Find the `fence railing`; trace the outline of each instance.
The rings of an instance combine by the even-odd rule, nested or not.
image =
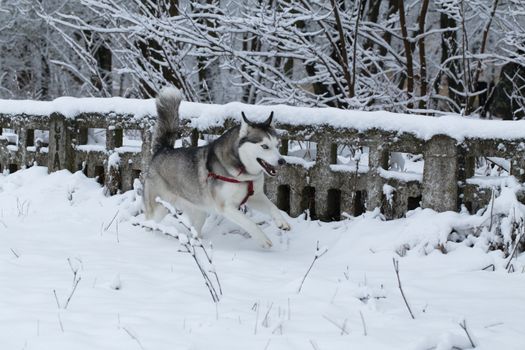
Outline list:
[[[423,137],[407,130],[385,130],[375,127],[369,128],[324,124],[296,124],[276,113],[276,127],[282,138],[281,151],[289,163],[273,178],[267,178],[265,185],[268,196],[282,209],[295,216],[307,211],[314,217],[329,220],[338,220],[344,212],[354,216],[379,207],[387,218],[401,218],[407,211],[420,206],[438,211],[457,210],[463,205],[473,212],[486,205],[491,198],[491,186],[497,186],[504,180],[475,175],[475,160],[479,157],[500,157],[510,160],[510,174],[520,181],[525,181],[525,138],[516,137],[516,127],[524,128],[522,122],[507,122],[510,137],[495,137],[493,133],[470,131],[467,136],[459,138],[444,134],[427,134]],[[46,115],[32,115],[16,113],[0,114],[0,131],[5,131],[0,138],[0,171],[12,171],[35,164],[47,166],[50,172],[65,169],[73,172],[81,169],[88,177],[95,177],[107,188],[108,194],[129,190],[145,169],[151,156],[151,139],[155,118],[154,113],[138,117],[132,113],[77,113],[73,117],[54,112]],[[219,135],[236,122],[234,118],[224,118],[212,123],[200,123],[192,117],[190,108],[182,117],[180,129],[180,139],[183,146],[195,145],[208,134]],[[422,174],[389,169],[390,160],[398,152],[421,155],[424,163]],[[354,150],[367,149],[368,165],[356,158],[349,164],[338,164],[339,152],[346,146]],[[310,142],[314,151],[312,161],[293,156],[290,148],[305,141]],[[89,128],[105,134],[105,143],[89,142],[94,133]],[[502,135],[502,122],[498,122],[498,135]],[[483,121],[484,126],[490,125],[491,121]]]

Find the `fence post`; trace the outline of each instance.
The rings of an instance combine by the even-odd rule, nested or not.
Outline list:
[[[123,129],[117,128],[113,125],[109,125],[106,130],[106,149],[110,154],[107,160],[106,169],[105,182],[105,186],[110,195],[116,194],[120,188],[121,180],[122,176],[121,173],[121,169],[120,158],[118,154],[115,149],[123,146]]]
[[[427,142],[425,149],[423,153],[424,159],[424,168],[422,190],[422,204],[423,208],[430,208],[438,212],[451,211],[456,211],[458,206],[458,158],[457,141],[445,135],[436,135]]]
[[[315,176],[317,177],[317,181],[315,181],[315,212],[318,219],[325,218],[327,214],[328,191],[330,187],[330,183],[326,180],[331,178],[330,165],[332,157],[332,143],[329,138],[325,136],[317,141],[317,149],[315,171]]]
[[[380,175],[380,168],[388,168],[388,152],[380,142],[375,142],[369,145],[369,169],[367,185],[367,196],[366,209],[370,211],[376,208],[381,208],[383,195],[383,180]]]
[[[66,169],[72,172],[75,172],[74,159],[74,151],[72,143],[72,136],[74,131],[71,127],[69,121],[62,114],[54,112],[50,117],[49,143],[48,164],[48,171],[53,172],[59,170]]]
[[[105,179],[105,186],[110,196],[111,195],[117,194],[120,188],[121,180],[121,170],[120,157],[118,153],[113,150],[109,156],[107,160],[106,172]]]
[[[141,135],[142,137],[142,150],[141,148],[142,159],[141,170],[142,168],[141,178],[145,175],[148,169],[149,164],[152,157],[152,125],[146,125],[142,131]]]
[[[524,156],[522,152],[519,152],[516,158],[516,154],[512,159],[511,157],[510,175],[513,175],[520,182],[525,182],[525,163]]]
[[[18,136],[18,153],[20,156],[20,168],[25,168],[28,164],[27,154],[28,138],[28,130],[24,127],[20,126],[16,128],[16,133]]]
[[[114,150],[115,148],[122,147],[123,141],[123,131],[122,129],[118,129],[113,126],[109,126],[106,130],[106,148],[109,152],[109,150]]]

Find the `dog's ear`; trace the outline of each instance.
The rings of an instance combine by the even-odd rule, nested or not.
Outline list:
[[[244,113],[245,112],[241,112],[242,117],[240,130],[239,135],[241,138],[245,136],[246,136],[247,132],[248,132],[248,128],[251,124],[251,122],[249,121]]]
[[[245,123],[250,126],[252,126],[252,122],[248,120],[248,119],[243,111],[241,111],[242,118]]]
[[[270,114],[270,115],[266,121],[262,123],[266,126],[270,126],[272,122],[274,113],[273,110]]]

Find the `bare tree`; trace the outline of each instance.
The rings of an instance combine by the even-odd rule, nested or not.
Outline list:
[[[399,0],[399,16],[402,36],[405,54],[406,64],[407,91],[409,101],[407,105],[408,109],[413,107],[411,100],[413,96],[414,86],[414,75],[413,64],[412,51],[409,36],[408,37],[407,23],[405,13],[405,9],[404,0]]]
[[[427,65],[426,61],[425,40],[425,34],[426,30],[425,28],[426,18],[428,10],[429,4],[429,0],[423,0],[420,11],[418,21],[419,28],[418,31],[418,39],[420,71],[420,96],[423,98],[420,100],[419,107],[420,109],[424,109],[426,106],[426,102],[425,98],[427,94]]]

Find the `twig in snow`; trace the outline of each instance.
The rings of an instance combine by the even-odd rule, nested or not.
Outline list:
[[[265,346],[264,350],[267,350],[269,347],[271,340],[271,338],[269,338]]]
[[[19,200],[21,199],[17,197],[16,200],[17,209],[18,213],[18,217],[24,217],[28,215],[29,209],[31,203],[30,202],[26,200],[22,201]]]
[[[312,346],[313,349],[316,350],[320,350],[320,349],[314,340],[310,339],[309,341]]]
[[[346,329],[346,324],[347,320],[346,318],[342,326],[340,325],[336,322],[327,317],[328,316],[323,315],[323,319],[324,318],[328,321],[334,325],[339,329],[341,330],[341,335],[346,334],[348,335],[349,333]]]
[[[141,343],[137,336],[133,335],[127,328],[123,327],[122,329],[131,337],[131,339],[135,340],[142,350],[144,350],[144,348]]]
[[[360,310],[359,313],[360,311],[360,315],[363,327],[364,336],[367,336],[367,329],[363,314]]]
[[[283,324],[281,323],[279,323],[277,327],[276,326],[272,332],[272,334],[275,334],[277,330],[279,330],[279,334],[282,335],[283,335]]]
[[[313,266],[317,260],[325,254],[328,250],[327,248],[322,252],[320,253],[319,241],[317,241],[317,243],[316,252],[313,260],[311,264],[303,277],[303,278],[299,287],[298,292],[299,294],[301,290],[305,281],[305,280],[313,267]]]
[[[263,327],[269,328],[269,314],[273,306],[273,302],[272,302],[267,311],[264,318],[263,319],[262,323],[261,323]]]
[[[331,299],[331,302],[329,303],[334,304],[334,301],[339,289],[339,286],[337,285],[333,295]]]
[[[399,274],[399,261],[394,258],[393,257],[393,262],[394,268],[397,278],[398,282],[398,286],[400,290],[402,296],[408,310],[412,319],[416,319],[415,318],[410,307],[406,298],[403,290],[402,287]]]
[[[520,244],[520,243],[524,236],[525,230],[523,219],[522,219],[518,227],[520,231],[521,231],[519,235],[517,235],[515,243],[512,251],[509,257],[509,260],[506,265],[505,268],[509,273],[510,271],[510,266],[512,266],[511,263],[515,255],[517,248]]]
[[[491,193],[491,202],[490,217],[489,232],[493,231],[492,230],[493,222],[493,213],[495,197],[495,189],[493,186]]]
[[[255,325],[254,329],[254,333],[256,336],[257,332],[258,320],[259,312],[259,308],[260,310],[258,303],[255,303],[254,305],[256,313]]]
[[[503,325],[505,324],[502,322],[497,322],[499,323],[490,324],[484,327],[484,328],[488,329],[489,328],[498,326]]]
[[[181,243],[186,249],[186,250],[192,257],[203,277],[206,285],[209,291],[211,296],[214,303],[218,303],[220,299],[220,295],[217,291],[209,276],[203,267],[200,261],[197,256],[195,249],[195,246],[190,243],[192,242],[186,241]]]
[[[220,295],[224,294],[222,292],[222,288],[220,282],[220,281],[217,274],[215,270],[210,270],[208,271],[214,275],[217,282],[217,283],[219,290]]]
[[[7,226],[4,221],[0,220],[0,224],[2,224],[6,229],[7,227]]]
[[[107,231],[110,227],[116,218],[119,212],[119,210],[117,210],[115,214],[111,220],[108,224],[104,229],[104,231]]]
[[[345,333],[349,334],[346,331],[346,326],[348,319],[345,318],[345,321],[344,319],[341,331],[341,335],[343,335]]]
[[[495,265],[493,264],[489,264],[489,265],[483,268],[482,270],[485,270],[492,269],[492,271],[495,271]]]
[[[163,200],[158,196],[155,201],[163,206],[164,206],[173,217],[191,233],[194,237],[190,239],[185,235],[179,234],[175,237],[186,250],[182,250],[182,252],[186,252],[191,255],[199,270],[209,291],[214,303],[218,303],[222,294],[222,288],[220,284],[219,279],[212,262],[211,255],[206,250],[200,239],[196,235],[196,231],[187,221],[180,217],[175,208],[170,203]],[[195,248],[200,246],[208,262],[211,266],[210,273],[214,274],[218,287],[219,291],[218,291],[200,260]]]
[[[348,265],[347,267],[346,265],[346,270],[347,271],[343,272],[344,276],[346,279],[347,280],[351,279],[350,278],[350,274]]]
[[[80,275],[76,281],[75,281],[71,292],[69,296],[66,301],[65,306],[64,304],[64,309],[67,309],[68,306],[80,281],[81,279]]]
[[[58,314],[58,319],[61,331],[62,331],[63,334],[64,332],[63,324],[61,319],[60,312]]]
[[[75,267],[73,266],[70,258],[67,258],[68,263],[73,274],[73,284],[74,286],[76,279],[77,281],[77,276],[79,268],[80,267]],[[77,259],[81,264],[81,260],[77,258]]]
[[[58,308],[60,309],[60,305],[56,292],[56,290],[53,290],[53,292],[56,302]]]
[[[459,323],[459,325],[465,332],[467,336],[472,347],[472,348],[476,348],[476,346],[473,341],[468,331],[466,323],[466,322],[465,318],[463,321]]]
[[[11,247],[10,249],[13,254],[14,254],[16,258],[19,258],[19,256]]]

